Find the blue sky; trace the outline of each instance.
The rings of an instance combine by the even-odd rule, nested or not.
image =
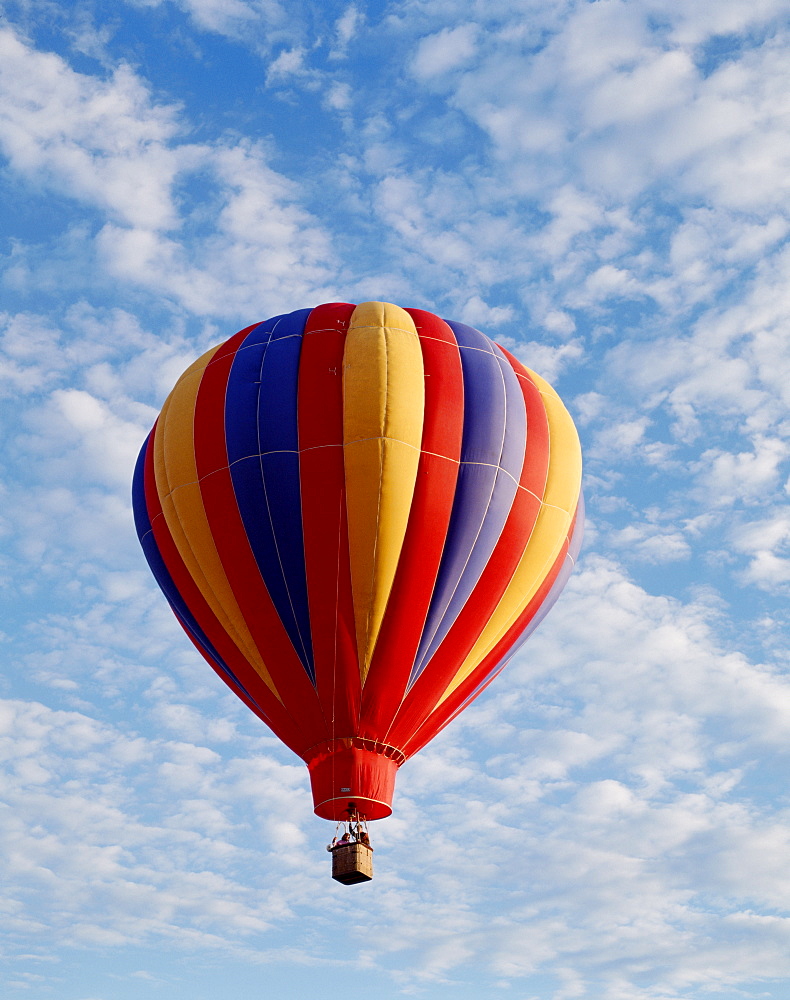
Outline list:
[[[597,0],[448,0],[354,3],[248,0],[28,3],[0,4],[0,391],[2,395],[2,582],[0,979],[3,996],[47,1000],[188,1000],[373,996],[526,1000],[785,1000],[790,978],[790,813],[786,781],[790,725],[786,600],[790,584],[789,21],[783,0]],[[312,815],[306,771],[199,662],[151,580],[134,536],[128,488],[137,451],[175,377],[202,351],[258,319],[325,301],[375,299],[419,307],[483,328],[556,386],[578,423],[585,455],[588,535],[578,569],[551,615],[486,695],[400,771],[393,818],[375,824],[376,880],[351,889],[331,883],[324,847],[332,828]]]

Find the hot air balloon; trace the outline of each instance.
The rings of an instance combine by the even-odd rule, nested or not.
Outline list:
[[[478,330],[425,312],[380,302],[326,304],[281,315],[246,328],[199,358],[178,380],[140,453],[132,491],[138,536],[151,569],[186,634],[228,687],[308,765],[316,814],[329,820],[363,822],[390,815],[397,769],[481,693],[520,647],[556,600],[576,559],[582,536],[581,452],[574,424],[557,394],[544,380]],[[346,881],[370,877],[357,869]]]

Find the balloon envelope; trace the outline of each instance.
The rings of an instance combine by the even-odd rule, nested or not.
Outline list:
[[[138,535],[153,574],[189,638],[227,685],[309,766],[316,814],[331,819],[345,818],[350,802],[370,820],[390,815],[396,768],[425,744],[484,689],[554,603],[572,567],[582,538],[581,453],[574,425],[558,396],[546,382],[479,331],[423,311],[377,302],[333,303],[278,316],[241,331],[197,360],[178,380],[143,448],[135,472],[133,499]]]

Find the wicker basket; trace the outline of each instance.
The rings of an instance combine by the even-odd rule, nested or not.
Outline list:
[[[362,843],[351,843],[336,847],[332,851],[332,878],[346,885],[372,880],[373,875],[372,856],[372,848]]]

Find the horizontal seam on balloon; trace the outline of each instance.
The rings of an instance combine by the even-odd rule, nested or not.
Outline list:
[[[475,351],[491,357],[498,361],[500,360],[498,356],[494,351],[488,351],[483,348],[477,347],[470,345],[464,345],[458,344],[459,350]]]
[[[451,341],[426,333],[422,333],[418,329],[418,335],[420,339],[433,341],[458,350],[459,346],[456,341]]]
[[[338,443],[330,443],[326,444],[311,446],[300,449],[299,454],[324,448],[345,448],[346,444]],[[420,449],[420,453],[428,456],[440,458],[455,464],[459,464],[459,460],[449,456],[434,452]],[[357,442],[348,442],[349,445]],[[359,439],[362,440],[374,440],[372,439]],[[398,439],[386,439],[389,440],[400,440]],[[244,460],[240,458],[238,461]]]
[[[475,462],[468,461],[459,463],[460,466],[475,466],[483,468],[493,468],[505,475],[515,483],[518,489],[520,486],[520,478],[518,479],[508,470],[500,465],[494,465],[493,463]]]
[[[345,333],[344,329],[339,326],[328,326],[304,331],[303,336],[305,337],[321,333],[338,333],[342,334]]]
[[[299,755],[303,757],[312,750],[328,742],[348,740],[352,741],[357,740],[374,744],[385,749],[390,749],[402,755],[402,750],[393,744],[387,743],[367,737],[363,737],[358,734],[353,735],[339,736],[335,736],[328,740],[325,739],[311,745]],[[334,751],[346,749],[362,749],[374,753],[378,753],[377,749],[371,749],[367,747],[344,747]],[[387,756],[383,752],[379,756]]]
[[[223,466],[208,473],[196,480],[180,484],[161,496],[164,498],[169,497],[179,490],[191,486],[198,485],[210,476],[228,469],[239,462],[276,454],[291,454],[298,455],[304,452],[330,447],[346,447],[359,443],[375,440],[385,440],[404,445],[423,454],[442,459],[463,466],[473,466],[495,469],[514,481],[519,489],[523,489],[539,500],[543,506],[555,508],[564,512],[570,513],[563,508],[553,504],[548,504],[541,500],[539,496],[521,485],[515,478],[509,470],[491,463],[462,461],[437,453],[424,451],[409,443],[398,439],[381,437],[361,439],[341,445],[336,444],[315,446],[297,451],[291,450],[274,451],[258,454],[254,454],[235,460],[227,466]]]
[[[381,324],[354,325],[352,330],[387,330],[401,332],[416,336],[420,336],[416,330],[411,330],[385,323]]]
[[[389,441],[393,443],[400,443],[416,451],[421,451],[420,447],[404,440],[388,436],[389,435],[379,435],[343,442],[343,448],[357,444],[372,441]]]
[[[566,514],[570,517],[571,515],[571,511],[565,508],[555,504],[551,504],[541,501],[542,507],[554,509]]]
[[[420,454],[444,460],[456,464],[488,466],[490,463],[479,463],[469,462],[461,463],[459,459],[439,453],[420,449],[415,446],[401,440],[392,438],[368,438],[342,444],[329,444],[313,446],[297,450],[289,449],[274,450],[263,453],[254,453],[235,459],[227,465],[221,466],[206,473],[197,480],[180,484],[163,496],[169,496],[177,490],[190,486],[198,485],[211,476],[228,470],[238,463],[277,454],[285,454],[298,455],[323,448],[341,448],[364,441],[375,440],[389,440],[420,451]],[[496,466],[491,466],[508,475],[511,475],[507,470]],[[540,497],[532,493],[539,501]]]
[[[521,485],[509,471],[501,466],[491,463],[468,461],[463,461],[442,454],[421,449],[403,440],[384,436],[353,440],[342,444],[333,444],[317,445],[302,449],[297,452],[271,452],[265,454],[287,453],[298,454],[322,448],[337,447],[347,447],[359,443],[376,440],[385,440],[403,444],[418,451],[422,454],[443,459],[451,462],[460,466],[474,466],[494,468],[511,478],[519,487],[529,492],[539,500],[539,496]],[[235,462],[257,457],[257,455],[251,455],[233,461]]]
[[[403,444],[427,454],[453,461],[448,456],[444,456],[438,453],[423,451],[416,446],[402,440],[385,436],[368,438],[342,443],[330,443],[297,449],[276,449],[262,453],[254,453],[235,459],[227,466],[220,467],[223,469],[228,468],[240,462],[276,454],[287,454],[298,455],[323,448],[343,448],[349,445],[371,440],[387,440]]]
[[[288,449],[274,450],[264,453],[264,455],[287,454],[300,455],[307,452],[324,448],[342,448],[347,446],[343,444],[331,443],[329,444],[317,445],[294,450]],[[261,455],[254,453],[233,460],[229,465],[220,467],[204,475],[200,480],[201,482],[208,476],[230,468],[237,463],[262,457]],[[420,454],[445,460],[454,464],[459,465],[460,463],[458,459],[451,456],[444,455],[440,453],[420,449]],[[385,439],[388,440],[395,440],[399,441],[399,439]],[[362,440],[374,440],[372,439],[359,439]],[[350,445],[357,442],[349,442]]]
[[[280,336],[275,338],[271,337],[264,342],[263,340],[254,342],[249,344],[244,343],[238,347],[234,353],[237,355],[243,351],[258,348],[264,346],[268,347],[277,342],[289,339],[300,338],[301,334],[296,333]]]
[[[399,443],[418,451],[422,454],[434,454],[436,453],[424,452],[418,447],[400,439],[393,438],[385,436],[379,436],[353,440],[353,441],[343,443],[342,448],[365,442],[381,440],[395,443]],[[491,463],[468,461],[458,461],[459,467],[464,466],[474,466],[484,468],[493,468],[510,478],[518,488],[520,481],[510,471],[502,466]],[[438,454],[437,457],[445,457]],[[312,449],[303,449],[306,451]]]

